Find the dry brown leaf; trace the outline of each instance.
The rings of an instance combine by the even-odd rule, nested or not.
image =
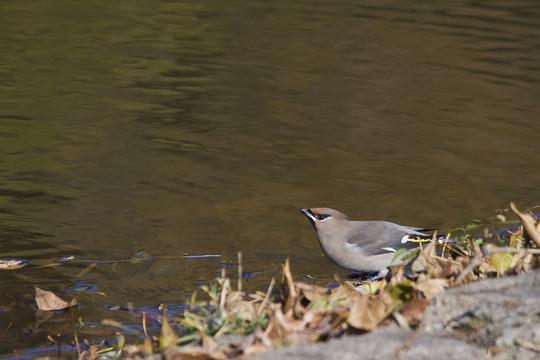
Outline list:
[[[93,360],[97,359],[97,351],[99,350],[99,346],[97,345],[90,345],[90,347],[82,352],[79,357],[79,360]]]
[[[439,264],[436,258],[436,242],[432,240],[429,244],[422,248],[422,250],[411,266],[411,270],[416,273],[426,272],[429,274],[437,274],[441,272],[442,268]]]
[[[288,288],[288,297],[285,304],[284,309],[284,310],[287,314],[291,309],[292,311],[293,306],[297,299],[298,295],[298,294],[295,288],[292,274],[290,268],[290,261],[288,257],[285,262],[283,273],[286,279]]]
[[[308,329],[293,331],[286,333],[283,337],[283,341],[290,344],[301,344],[312,343],[316,341],[319,334],[315,332]]]
[[[35,286],[36,295],[35,296],[35,300],[39,309],[48,311],[65,309],[71,306],[75,306],[77,302],[74,298],[71,303],[68,303],[57,296],[53,292],[49,291],[43,290]]]
[[[335,313],[316,313],[311,321],[306,325],[311,329],[313,329],[322,334],[330,332],[333,328],[332,325],[334,321],[337,317]]]
[[[221,351],[209,351],[199,346],[187,346],[180,348],[178,358],[182,360],[226,360],[227,356]]]
[[[413,287],[417,290],[422,292],[429,302],[435,295],[444,290],[449,285],[447,279],[429,279],[422,282],[416,283],[412,283]]]
[[[447,263],[442,270],[438,275],[441,278],[448,278],[457,276],[459,274],[463,271],[463,267],[462,263],[458,262],[459,261],[444,259],[448,261],[447,262]]]
[[[186,360],[187,358],[183,356],[183,355],[179,353],[176,353],[166,357],[167,360]],[[197,358],[197,360],[202,360],[198,358]],[[204,357],[203,359],[205,359]]]
[[[370,295],[375,294],[378,290],[383,288],[387,285],[387,281],[383,279],[384,280],[369,282],[356,286],[349,281],[346,281],[344,285],[346,286],[353,291],[354,291],[360,294],[366,294]]]
[[[202,336],[202,346],[187,346],[180,348],[179,352],[181,356],[179,358],[183,360],[189,359],[192,360],[223,360],[228,359],[223,349],[221,349],[219,344],[211,337],[201,332]],[[176,349],[176,345],[174,348]]]
[[[241,340],[237,345],[236,348],[239,352],[243,352],[248,348],[255,344],[258,338],[258,334],[260,334],[260,328],[257,328],[257,330],[256,331],[251,333],[251,334],[244,336]],[[259,332],[257,334],[258,329]]]
[[[261,343],[257,343],[259,344],[254,344],[249,347],[245,349],[243,353],[245,357],[249,357],[262,353],[271,349],[271,347]]]
[[[242,299],[243,300],[228,301],[227,299],[226,310],[230,317],[236,317],[245,321],[254,321],[256,318],[256,313],[255,304],[251,302],[246,301]]]
[[[326,317],[330,322],[330,324],[331,328],[335,329],[341,327],[342,324],[346,323],[346,321],[348,317],[350,312],[348,307],[347,307],[343,304],[339,305],[337,305],[332,307],[332,311],[328,313],[330,317]]]
[[[401,313],[409,325],[415,326],[419,324],[422,319],[424,311],[429,304],[429,301],[426,299],[420,299],[416,298],[408,301],[404,303],[404,306]]]
[[[295,283],[296,290],[297,289],[301,292],[304,297],[312,303],[316,302],[318,299],[328,291],[326,288],[320,286],[304,283],[299,282]]]
[[[520,218],[523,226],[531,238],[536,244],[540,248],[540,232],[535,226],[535,222],[533,217],[529,214],[521,213],[517,208],[513,202],[511,202],[510,205],[512,209]]]
[[[351,309],[347,318],[347,323],[354,328],[364,330],[371,330],[377,327],[377,326],[382,320],[388,316],[389,312],[388,306],[381,300],[379,298],[367,295],[358,295],[354,294],[347,299],[346,304],[348,304]]]
[[[395,304],[394,305],[394,301],[393,297],[388,291],[384,290],[385,291],[380,291],[377,296],[389,309],[393,308]]]
[[[160,343],[160,347],[163,351],[171,353],[175,349],[177,342],[177,338],[176,334],[173,329],[168,320],[167,310],[165,306],[162,305],[163,311],[163,315],[161,321],[162,325],[161,330]]]
[[[204,333],[200,333],[202,334],[202,348],[207,351],[210,352],[219,351],[220,347],[216,340]]]
[[[273,324],[270,320],[267,327],[264,331],[260,328],[257,328],[254,333],[258,341],[263,344],[269,347],[271,347],[273,343],[272,342],[272,341],[268,335],[271,331],[273,326]]]
[[[517,260],[515,266],[516,271],[519,273],[530,271],[538,267],[538,263],[539,257],[532,254],[526,254],[528,255],[520,256],[516,256]]]
[[[403,281],[404,277],[405,269],[405,264],[398,264],[400,265],[396,265],[390,266],[387,268],[391,271],[390,283],[393,285]]]
[[[271,323],[273,319],[273,330],[275,333],[275,337],[279,338],[284,341],[295,344],[298,343],[307,343],[314,342],[319,334],[314,331],[305,327],[303,320],[297,320],[287,319],[282,312],[280,307],[276,307],[274,312],[271,316]]]
[[[322,321],[327,317],[325,312],[319,312],[307,311],[303,318],[303,322],[305,326],[311,329],[317,329],[317,328]]]
[[[481,253],[477,253],[473,258],[457,258],[456,260],[460,261],[463,265],[468,264],[464,268],[462,272],[458,275],[454,281],[454,284],[460,284],[469,283],[475,280],[478,276],[474,274],[473,270],[478,267],[485,263],[485,259]]]
[[[295,302],[295,303],[293,308],[287,315],[297,319],[302,319],[304,316],[307,310],[300,301]]]
[[[281,332],[284,333],[295,331],[303,330],[305,328],[303,320],[299,320],[287,319],[283,313],[280,307],[276,307],[273,314],[273,317],[275,321],[276,329]]]

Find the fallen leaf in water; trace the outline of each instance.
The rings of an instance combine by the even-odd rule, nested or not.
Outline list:
[[[160,340],[160,347],[164,352],[169,353],[175,349],[178,339],[174,330],[170,324],[168,320],[167,309],[162,304],[163,314],[161,322],[162,324]]]
[[[26,265],[26,263],[24,260],[8,259],[1,259],[0,262],[0,270],[12,270],[20,268]]]
[[[36,293],[35,298],[38,308],[38,309],[50,311],[55,310],[61,310],[77,304],[77,302],[75,298],[69,303],[63,300],[50,291],[43,290],[35,286]]]

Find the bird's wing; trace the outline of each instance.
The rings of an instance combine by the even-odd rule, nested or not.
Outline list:
[[[355,246],[361,250],[367,256],[377,255],[386,253],[395,252],[402,248],[409,249],[414,248],[419,246],[419,241],[429,241],[430,237],[419,231],[423,229],[403,226],[388,222],[380,221],[358,221],[353,225],[357,228],[352,232],[355,236],[351,236],[347,241],[351,246]],[[423,240],[416,240],[417,237]]]

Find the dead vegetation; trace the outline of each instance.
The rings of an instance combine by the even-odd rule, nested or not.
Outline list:
[[[285,262],[282,276],[276,280],[272,280],[266,292],[246,292],[242,290],[242,279],[240,275],[235,289],[225,271],[211,284],[202,286],[189,300],[189,309],[180,318],[170,319],[164,307],[160,319],[162,326],[161,336],[146,336],[142,344],[126,345],[120,332],[117,345],[106,349],[97,345],[88,346],[83,351],[78,347],[80,359],[94,359],[105,353],[126,358],[209,359],[244,358],[282,345],[321,341],[349,334],[361,334],[380,326],[391,326],[413,328],[417,327],[431,299],[446,288],[462,285],[484,278],[523,273],[538,267],[540,251],[540,226],[531,215],[520,213],[512,203],[513,209],[524,225],[497,237],[506,239],[503,246],[488,244],[464,232],[460,239],[436,246],[435,241],[423,247],[407,269],[403,266],[393,267],[389,275],[381,281],[373,283],[360,283],[347,280],[336,279],[341,286],[330,288],[294,281],[289,261]],[[239,258],[239,274],[242,275],[241,262]],[[64,308],[69,304],[61,303]],[[144,334],[146,329],[143,318]]]

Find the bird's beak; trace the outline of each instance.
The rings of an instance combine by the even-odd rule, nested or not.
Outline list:
[[[310,218],[313,217],[313,216],[310,209],[306,208],[303,208],[299,210],[305,215]]]
[[[303,208],[299,210],[310,220],[310,221],[316,230],[318,221],[313,215],[313,214],[309,208]]]

